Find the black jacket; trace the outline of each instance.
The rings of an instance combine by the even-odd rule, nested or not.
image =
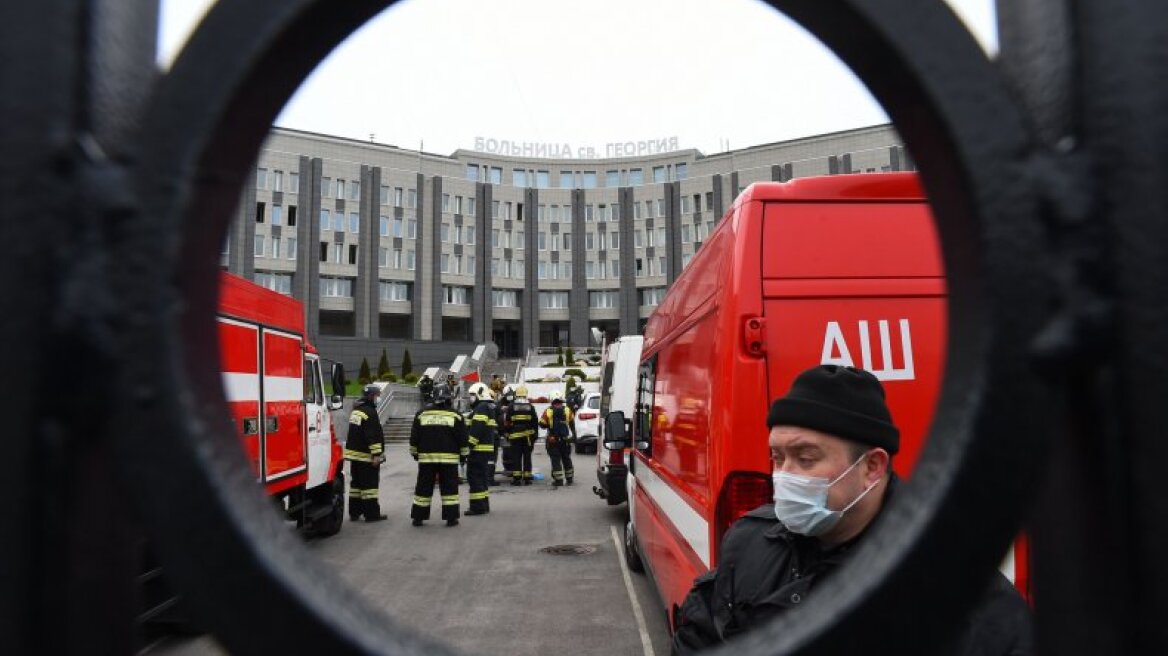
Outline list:
[[[356,402],[350,415],[349,425],[346,438],[344,456],[347,460],[363,462],[371,462],[373,456],[381,456],[384,449],[384,435],[374,402],[364,397]]]
[[[430,408],[420,412],[415,416],[410,435],[410,453],[419,463],[446,464],[458,465],[460,458],[466,458],[469,452],[468,434],[464,419],[460,414],[452,410],[443,408]]]
[[[772,505],[765,505],[750,512],[732,526],[725,536],[718,567],[696,578],[692,589],[677,611],[673,650],[674,654],[687,654],[719,644],[774,618],[785,610],[803,603],[819,582],[847,560],[864,535],[830,550],[824,550],[817,539],[791,533],[777,519]],[[1015,588],[999,573],[992,582],[978,607],[971,615],[957,645],[940,653],[956,656],[1025,656],[1033,653],[1029,610]],[[896,483],[894,477],[883,500],[887,503]]]
[[[507,437],[512,440],[526,439],[529,443],[534,441],[537,431],[537,423],[536,410],[533,405],[526,401],[517,400],[510,407],[508,414],[509,425]]]
[[[496,444],[497,426],[497,415],[494,403],[484,400],[479,400],[473,407],[467,420],[470,448],[472,454],[494,454]]]

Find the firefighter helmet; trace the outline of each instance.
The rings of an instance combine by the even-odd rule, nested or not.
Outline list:
[[[522,385],[515,388],[515,393],[516,397],[523,398],[527,398],[528,394],[528,390],[526,386]]]
[[[451,391],[448,387],[442,386],[435,389],[433,395],[433,402],[435,406],[442,407],[451,407],[453,401]]]
[[[371,383],[364,386],[363,391],[363,396],[370,397],[380,395],[382,391],[381,387],[375,384]]]
[[[551,402],[553,403],[557,401],[563,401],[563,394],[559,390],[555,390],[550,393],[549,397]]]
[[[468,393],[474,400],[492,400],[493,396],[488,386],[480,382],[477,382],[470,386]]]

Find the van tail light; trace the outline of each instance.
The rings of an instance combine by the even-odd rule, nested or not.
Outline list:
[[[597,418],[597,413],[591,412],[583,412],[578,415],[581,420],[592,420]]]
[[[720,547],[723,536],[733,523],[751,510],[773,501],[773,483],[770,475],[758,472],[738,471],[730,473],[722,488],[718,501],[715,520],[716,533],[714,542],[715,548],[715,559],[720,553]]]
[[[625,465],[624,454],[624,449],[613,449],[609,451],[608,463],[611,465]]]

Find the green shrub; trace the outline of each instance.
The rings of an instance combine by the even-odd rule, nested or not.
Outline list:
[[[411,372],[406,374],[402,378],[402,382],[409,384],[416,384],[419,378],[418,374]]]
[[[398,376],[394,373],[388,371],[378,377],[379,381],[394,383],[398,381]]]
[[[577,368],[570,368],[565,370],[564,375],[567,376],[573,376],[580,379],[584,379],[585,375],[583,371]]]
[[[403,377],[407,376],[412,373],[412,361],[409,350],[407,348],[403,354],[401,366],[401,373]],[[417,376],[415,376],[416,381]]]
[[[385,375],[390,372],[386,350],[383,348],[377,367],[377,375],[379,380],[383,380]]]
[[[362,385],[369,384],[372,380],[370,368],[367,359],[363,358],[360,367],[358,375],[358,382]]]
[[[565,396],[575,387],[577,383],[575,377],[571,376],[567,376],[565,380]]]
[[[571,347],[567,347],[565,354],[565,364],[569,366],[573,365],[575,362],[575,358],[574,351]]]

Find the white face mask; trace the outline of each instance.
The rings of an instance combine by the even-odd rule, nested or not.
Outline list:
[[[791,531],[798,534],[810,536],[819,536],[833,529],[846,512],[861,500],[877,483],[870,485],[848,505],[840,510],[831,510],[827,507],[828,489],[853,470],[868,454],[864,454],[846,470],[833,480],[817,477],[807,477],[780,471],[773,473],[774,491],[774,505],[776,517]]]

